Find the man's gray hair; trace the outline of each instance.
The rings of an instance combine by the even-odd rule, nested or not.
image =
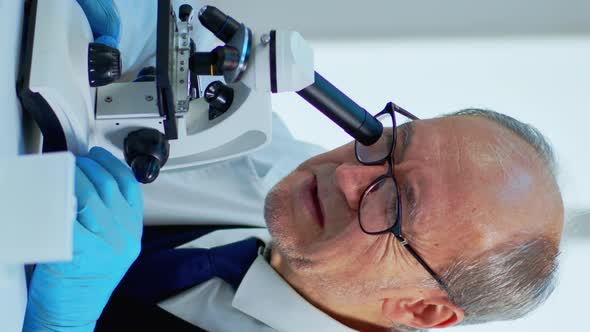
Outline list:
[[[542,304],[555,289],[558,263],[557,259],[559,251],[558,243],[549,239],[541,238],[528,239],[484,252],[474,259],[463,259],[459,257],[441,273],[441,277],[449,289],[451,300],[465,311],[465,315],[462,324],[474,324],[495,321],[517,319],[527,314]],[[475,116],[491,120],[508,129],[531,145],[545,163],[552,175],[555,182],[556,172],[556,160],[551,146],[540,132],[532,126],[521,122],[509,116],[489,110],[468,109],[446,115],[442,117]],[[391,331],[410,331],[405,328],[395,328]]]

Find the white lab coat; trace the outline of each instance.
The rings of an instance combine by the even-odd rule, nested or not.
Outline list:
[[[221,279],[215,278],[159,303],[162,308],[179,317],[209,331],[325,331],[352,331],[307,302],[274,271],[268,262],[268,252],[270,236],[266,230],[263,215],[264,198],[273,185],[303,161],[323,151],[319,146],[295,141],[277,115],[273,115],[272,144],[248,156],[206,165],[161,173],[155,183],[143,186],[145,206],[145,225],[187,225],[191,224],[260,226],[260,228],[232,229],[216,231],[182,246],[207,248],[237,241],[254,235],[266,243],[266,253],[262,251],[248,271],[237,291]],[[140,1],[123,0],[117,1],[122,21],[121,49],[127,79],[132,79],[136,72],[146,65],[152,64],[155,52],[155,31],[156,1]],[[199,7],[197,1],[188,1],[197,11]],[[201,38],[210,38],[210,33],[205,33]],[[183,1],[175,1],[177,7]]]

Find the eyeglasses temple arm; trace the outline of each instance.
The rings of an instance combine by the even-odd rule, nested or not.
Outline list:
[[[450,296],[451,293],[445,284],[442,280],[430,267],[414,250],[409,244],[407,240],[404,238],[400,236],[396,236],[396,237],[405,248],[418,262],[435,280],[441,287]]]

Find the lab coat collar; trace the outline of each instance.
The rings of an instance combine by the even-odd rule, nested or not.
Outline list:
[[[232,303],[233,307],[279,331],[320,331],[324,332],[331,331],[355,331],[338,322],[306,301],[274,270],[263,256],[259,255],[248,271],[237,290]]]

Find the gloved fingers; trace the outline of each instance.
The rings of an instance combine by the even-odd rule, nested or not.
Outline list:
[[[120,16],[117,9],[116,4],[114,4],[112,0],[77,0],[87,17],[93,33],[94,37],[97,38],[101,36],[112,36],[118,43],[121,27]]]
[[[73,233],[73,240],[74,258],[80,255],[82,250],[88,249],[89,244],[96,241],[96,237],[95,232],[89,229],[81,222],[74,222]]]
[[[143,211],[143,201],[142,190],[131,169],[105,149],[98,147],[93,147],[89,153],[89,157],[96,161],[98,163],[112,175],[116,182],[120,191],[131,206],[139,208]]]
[[[110,173],[94,160],[90,158],[78,157],[76,161],[77,165],[86,176],[88,180],[92,183],[92,187],[98,194],[107,207],[112,207],[115,196],[119,191],[116,181]]]
[[[93,202],[100,198],[94,188],[93,184],[79,167],[76,167],[75,191],[77,199],[77,220],[90,231],[97,234],[101,229],[99,221],[95,216],[91,206]]]
[[[118,43],[120,33],[121,25],[120,16],[116,5],[113,0],[95,0],[98,4],[102,8],[106,18],[104,26],[104,31],[103,35],[108,35],[113,37]]]

